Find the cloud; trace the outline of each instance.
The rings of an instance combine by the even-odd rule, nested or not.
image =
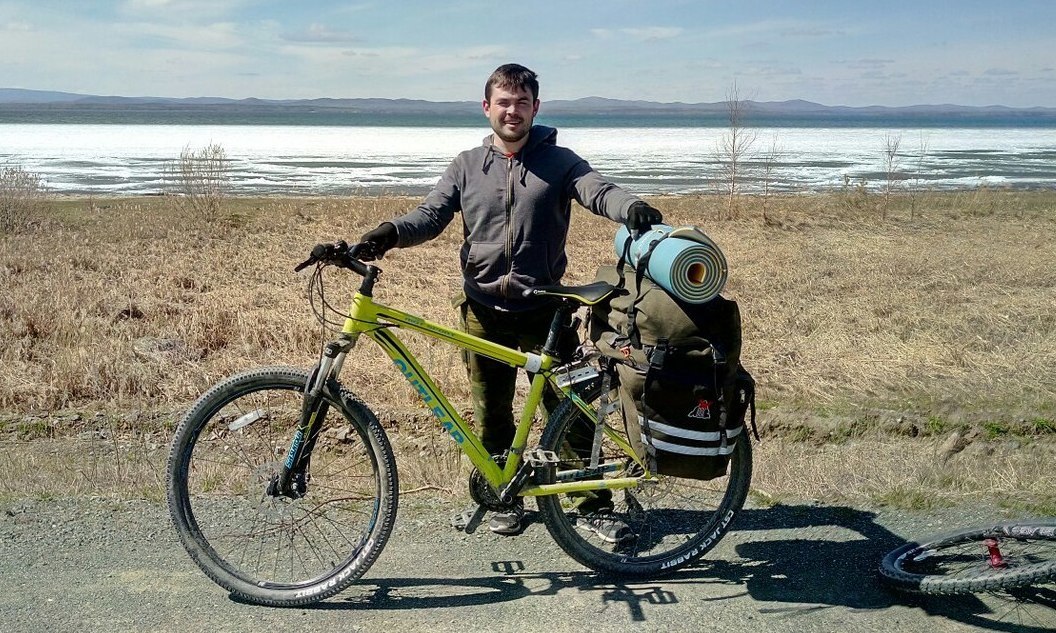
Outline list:
[[[798,38],[820,38],[845,35],[845,32],[841,30],[816,27],[792,27],[779,30],[778,32],[779,36],[789,38],[793,37]]]
[[[1016,76],[1021,74],[1017,71],[1001,68],[990,68],[981,73],[986,76],[999,77]]]
[[[120,6],[120,11],[125,14],[139,16],[155,16],[170,19],[177,17],[184,19],[211,19],[219,16],[231,14],[246,5],[250,0],[125,0]]]
[[[184,25],[141,22],[142,23],[124,23],[114,26],[115,30],[132,39],[147,37],[165,41],[173,45],[199,50],[229,49],[238,47],[246,43],[237,24],[229,22],[220,22],[188,28]]]
[[[279,35],[282,40],[293,42],[347,43],[353,43],[361,41],[361,38],[349,31],[343,30],[334,30],[324,24],[314,23],[306,28],[295,31],[288,31]]]
[[[787,37],[807,37],[816,38],[847,34],[846,30],[829,27],[823,23],[794,19],[782,19],[780,20],[763,20],[755,22],[729,25],[709,30],[706,35],[709,38],[719,38],[742,39],[746,37],[772,36]]]
[[[639,41],[655,41],[675,38],[683,33],[684,29],[677,27],[664,27],[655,26],[651,27],[643,27],[612,29],[590,29],[591,34],[600,39],[611,39],[615,37],[627,37]]]
[[[680,35],[684,30],[679,27],[645,27],[643,28],[629,28],[621,29],[621,32],[641,41],[650,41],[667,39],[671,39]]]

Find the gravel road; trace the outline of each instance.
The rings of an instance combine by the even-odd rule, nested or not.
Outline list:
[[[458,506],[417,495],[402,498],[397,528],[383,555],[358,585],[315,607],[290,609],[263,608],[236,602],[198,570],[179,545],[164,506],[158,502],[93,499],[7,501],[0,504],[0,623],[3,631],[165,631],[198,632],[281,630],[342,631],[495,631],[506,629],[537,631],[625,631],[630,624],[643,631],[908,631],[1056,631],[1056,610],[1032,604],[1026,613],[997,597],[915,598],[889,593],[879,583],[874,570],[881,555],[907,538],[999,516],[982,507],[911,513],[804,504],[744,510],[731,533],[696,567],[659,581],[618,584],[599,580],[562,554],[539,522],[517,537],[499,537],[486,530],[467,536],[446,526]]]

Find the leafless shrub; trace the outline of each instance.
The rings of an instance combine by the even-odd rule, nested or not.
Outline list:
[[[891,194],[896,184],[895,182],[901,166],[900,162],[899,153],[901,142],[901,134],[894,134],[888,133],[885,137],[883,148],[883,164],[885,176],[884,201],[881,210],[881,215],[882,219],[886,219],[887,212],[889,208]]]
[[[185,146],[176,162],[169,167],[167,175],[168,193],[173,194],[173,199],[178,210],[207,221],[214,221],[220,218],[222,204],[227,188],[229,176],[226,152],[220,144],[212,143],[202,148],[192,149],[189,145]]]
[[[910,218],[913,219],[917,212],[918,199],[924,191],[922,176],[923,174],[924,163],[927,157],[929,148],[929,142],[928,138],[922,130],[919,137],[918,149],[913,172],[913,184],[910,193]]]
[[[46,195],[43,179],[37,174],[26,171],[20,166],[0,168],[0,234],[14,233],[28,228],[41,211]]]
[[[716,147],[716,159],[719,164],[722,193],[727,198],[726,215],[727,219],[735,219],[738,215],[735,200],[743,174],[743,166],[750,154],[751,149],[757,137],[757,132],[744,127],[749,104],[740,98],[738,87],[735,81],[727,92],[725,100],[728,124],[726,131],[719,140]]]
[[[762,155],[762,194],[761,203],[762,220],[764,224],[769,224],[771,220],[768,215],[768,204],[770,196],[772,192],[772,172],[776,162],[779,151],[779,149],[776,133],[771,139],[771,143],[767,151]]]

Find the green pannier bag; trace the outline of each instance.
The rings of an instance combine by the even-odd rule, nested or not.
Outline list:
[[[620,400],[631,445],[655,473],[704,480],[724,476],[737,441],[744,441],[745,414],[751,408],[754,422],[754,380],[740,365],[741,327],[738,303],[720,296],[704,304],[690,304],[680,301],[642,275],[637,275],[635,288],[591,309],[588,333],[600,353],[616,360],[620,382]],[[600,268],[596,280],[623,286],[623,277],[615,265]]]

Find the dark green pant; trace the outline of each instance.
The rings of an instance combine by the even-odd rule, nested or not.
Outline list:
[[[480,427],[483,446],[493,455],[500,454],[509,448],[515,433],[513,406],[517,369],[497,361],[469,352],[464,352],[463,357],[468,371],[475,419]],[[460,318],[462,329],[468,333],[498,344],[528,352],[539,352],[546,340],[555,309],[549,307],[521,312],[499,311],[460,297]],[[548,414],[560,401],[550,388],[544,391],[543,405]]]
[[[509,448],[515,434],[513,403],[516,381],[516,368],[467,351],[463,353],[469,376],[475,418],[481,430],[481,441],[491,455],[499,455]],[[505,312],[492,309],[461,296],[455,301],[460,311],[460,322],[465,332],[505,346],[526,351],[539,352],[546,340],[554,313],[554,307],[515,313]],[[576,427],[568,439],[574,451],[581,456],[589,456],[593,438],[592,429]],[[583,509],[611,506],[612,491],[605,490],[594,493],[572,493],[569,497],[581,497],[586,500],[579,506]],[[559,355],[568,359],[579,343],[574,332],[569,331],[564,333],[559,346]],[[544,390],[543,406],[548,416],[559,404],[559,397],[549,387]]]

